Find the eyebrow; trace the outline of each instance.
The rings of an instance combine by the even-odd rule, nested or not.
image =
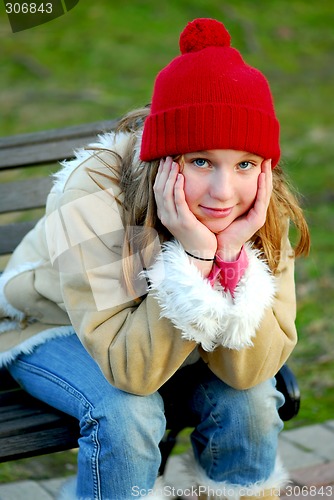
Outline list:
[[[197,151],[188,153],[185,153],[185,155],[207,155],[212,154],[214,153],[207,151],[209,150],[205,150],[201,151]]]
[[[256,154],[256,153],[245,152],[243,155],[240,156],[243,158],[248,157],[252,157],[261,158],[261,156]]]

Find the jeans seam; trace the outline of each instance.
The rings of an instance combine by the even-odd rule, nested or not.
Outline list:
[[[100,452],[101,447],[100,442],[98,438],[99,428],[99,424],[97,420],[92,417],[91,412],[92,406],[90,406],[89,413],[90,418],[95,424],[93,429],[92,436],[93,440],[95,444],[91,462],[92,464],[92,470],[94,481],[94,494],[97,493],[96,499],[102,499],[101,492],[101,485],[100,476],[99,472],[98,459]]]

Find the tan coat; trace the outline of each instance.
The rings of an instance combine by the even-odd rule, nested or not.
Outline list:
[[[121,284],[123,229],[121,208],[115,201],[115,196],[119,196],[118,188],[102,174],[111,174],[105,164],[112,162],[112,155],[105,151],[79,153],[77,159],[67,163],[59,174],[47,201],[46,215],[19,245],[0,281],[0,312],[3,317],[0,323],[0,359],[7,364],[20,352],[27,352],[37,344],[55,336],[69,333],[63,326],[72,324],[83,344],[99,365],[109,382],[126,391],[142,395],[153,393],[183,364],[192,362],[201,356],[215,374],[228,384],[239,389],[249,388],[273,376],[287,359],[296,343],[295,314],[294,260],[291,256],[291,250],[287,237],[282,244],[282,255],[278,273],[274,278],[256,251],[247,245],[249,267],[240,282],[233,298],[222,290],[213,288],[190,262],[177,241],[167,242],[152,268],[145,274],[151,286],[147,294],[145,277],[138,281],[139,301],[125,292]],[[115,150],[122,156],[128,139],[126,135],[107,134],[101,138],[99,145]],[[155,242],[160,251],[159,237]],[[98,186],[102,181],[105,189]],[[138,162],[134,159],[134,169]]]

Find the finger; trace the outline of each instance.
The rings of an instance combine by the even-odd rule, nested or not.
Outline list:
[[[154,184],[154,191],[162,193],[164,189],[170,170],[171,163],[171,159],[172,158],[168,157],[165,159],[161,159],[160,162],[158,170]]]
[[[258,190],[257,194],[256,201],[258,200],[265,203],[265,204],[269,203],[270,195],[271,197],[272,182],[271,160],[266,160],[262,162],[261,168],[261,172],[258,179]]]
[[[264,161],[261,166],[261,171],[258,177],[257,191],[253,206],[249,212],[247,218],[250,220],[255,219],[261,216],[267,209],[267,182],[266,177],[267,167]]]
[[[156,193],[159,189],[161,176],[164,160],[165,159],[161,159],[159,165],[156,176],[154,181],[153,188],[154,193]]]
[[[171,158],[167,157],[166,159],[161,159],[156,177],[154,184],[153,189],[158,210],[158,215],[160,219],[161,210],[163,210],[165,201],[164,201],[166,185],[170,172],[171,162]]]
[[[265,199],[266,195],[266,175],[264,169],[262,169],[262,170],[258,177],[258,187],[256,196],[255,200],[255,204],[258,203],[263,203]]]
[[[164,199],[164,192],[167,179],[169,174],[170,168],[170,158],[162,158],[160,161],[157,173],[153,187],[154,194],[157,207],[157,214],[160,220],[165,219],[166,217],[166,212],[164,204],[165,204]]]
[[[272,192],[273,185],[272,184],[272,172],[271,159],[269,159],[264,162],[265,185],[266,193],[265,198],[265,202],[268,208]]]
[[[265,223],[267,211],[269,204],[271,196],[272,188],[272,181],[271,160],[265,160],[261,166],[261,172],[258,178],[258,188],[256,197],[255,202],[253,208],[249,213],[250,219],[248,220],[252,220],[254,224],[260,227]]]
[[[175,215],[176,210],[175,203],[175,186],[179,170],[179,165],[175,162],[171,162],[170,168],[168,176],[164,187],[163,194],[163,198],[165,209],[170,212],[171,215]]]
[[[189,214],[189,209],[188,205],[186,201],[184,190],[184,177],[182,174],[178,173],[175,184],[174,192],[175,206],[179,217],[184,217]]]
[[[172,159],[170,157],[160,163],[159,170],[159,178],[155,187],[154,192],[157,205],[158,216],[162,223],[167,227],[171,224],[175,224],[176,213],[174,197],[174,188],[176,177],[178,170],[178,165],[172,163]]]

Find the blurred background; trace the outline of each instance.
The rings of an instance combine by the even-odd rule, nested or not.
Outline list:
[[[286,424],[286,429],[333,419],[334,397],[334,340],[333,336],[334,298],[334,104],[334,8],[331,0],[270,0],[173,0],[158,2],[151,0],[101,0],[94,2],[80,0],[76,7],[61,17],[43,25],[13,34],[3,5],[0,6],[0,136],[25,133],[119,117],[132,109],[149,103],[155,76],[159,70],[178,54],[178,37],[186,23],[197,17],[213,17],[225,23],[232,37],[232,44],[241,52],[248,63],[259,68],[269,78],[281,127],[282,164],[300,193],[312,236],[312,250],[309,258],[298,260],[296,268],[299,343],[288,363],[297,376],[302,395],[302,405],[298,417]],[[13,464],[1,464],[0,479],[13,476]],[[65,454],[64,463],[71,469],[69,455]],[[45,457],[46,463],[53,458]]]

